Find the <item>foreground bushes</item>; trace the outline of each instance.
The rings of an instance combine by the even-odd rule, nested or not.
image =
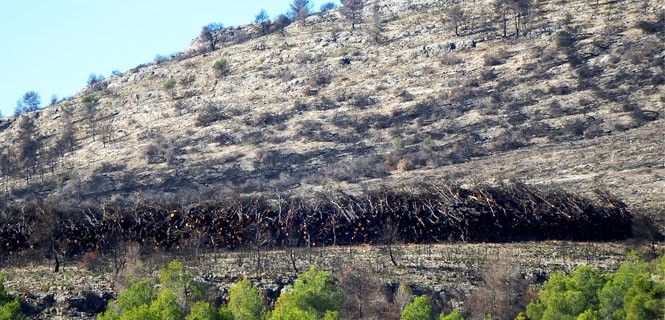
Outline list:
[[[203,300],[203,286],[193,281],[191,274],[184,269],[182,262],[174,261],[161,270],[158,283],[153,279],[144,279],[136,282],[109,304],[108,309],[97,317],[98,320],[140,319],[169,320],[289,320],[339,320],[345,298],[343,290],[330,272],[320,271],[313,268],[299,275],[292,286],[284,290],[277,300],[273,310],[267,310],[264,305],[262,296],[258,291],[246,278],[238,282],[230,289],[228,303],[217,308],[209,302]],[[427,296],[418,296],[402,309],[400,319],[407,320],[433,320],[433,309]],[[440,319],[451,320],[463,319],[457,310],[448,315],[441,314]]]
[[[19,299],[14,297],[7,293],[4,284],[4,277],[0,273],[0,320],[17,320],[22,319],[21,312],[21,303]]]
[[[367,313],[358,315],[355,311],[343,308],[345,304],[357,302],[354,296],[357,292],[342,280],[338,281],[328,272],[312,269],[299,275],[292,286],[286,288],[278,298],[272,310],[267,309],[262,295],[247,279],[243,279],[230,289],[228,303],[218,308],[203,300],[203,286],[195,282],[179,261],[174,261],[161,271],[158,282],[152,279],[139,280],[119,296],[98,319],[171,319],[204,320],[208,319],[241,320],[331,320],[343,318],[397,318],[397,313],[379,315],[369,311],[383,309],[374,305],[374,310],[368,304],[385,302],[371,298],[374,294],[388,294],[383,288],[369,285],[371,276],[366,279],[363,294],[366,298]],[[560,319],[581,320],[597,319],[614,320],[624,319],[633,320],[662,319],[665,315],[665,256],[649,263],[636,256],[629,256],[616,272],[605,274],[590,266],[580,266],[569,274],[555,273],[545,283],[537,298],[529,303],[525,313],[505,315],[495,319],[513,319],[550,320]],[[400,320],[464,320],[463,313],[458,310],[438,313],[442,306],[433,307],[427,295],[403,297],[398,290],[390,300],[406,299],[404,306],[397,309]],[[479,315],[472,304],[465,303],[466,309],[464,315],[476,319]],[[480,318],[495,320],[494,315],[481,313]],[[520,295],[524,292],[508,292],[508,294]],[[341,280],[347,275],[341,274]]]
[[[597,319],[614,320],[662,319],[665,315],[665,255],[658,261],[647,263],[635,256],[630,256],[615,273],[605,275],[596,269],[588,266],[579,267],[570,275],[559,273],[553,275],[545,284],[539,295],[539,299],[529,304],[525,315],[534,320],[575,319],[586,320]]]
[[[330,273],[311,269],[298,277],[292,287],[280,295],[274,310],[267,312],[264,306],[262,296],[247,279],[243,279],[230,289],[228,303],[218,308],[203,300],[203,286],[192,280],[192,276],[184,268],[182,262],[174,261],[160,272],[158,284],[152,279],[144,279],[135,283],[127,290],[119,295],[117,299],[110,303],[106,311],[98,316],[98,320],[143,319],[166,320],[174,319],[199,320],[257,320],[261,319],[276,320],[314,320],[319,319],[332,320],[339,319],[339,312],[342,302],[342,293]]]

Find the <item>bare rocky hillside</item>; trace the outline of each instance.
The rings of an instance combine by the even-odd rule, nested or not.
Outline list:
[[[452,1],[425,1],[390,0],[366,7],[364,21],[353,29],[337,10],[315,15],[263,36],[258,25],[223,29],[217,50],[204,52],[208,44],[202,39],[174,58],[145,65],[94,84],[69,99],[39,111],[0,121],[0,189],[6,202],[33,198],[74,205],[87,201],[162,199],[169,201],[201,201],[225,192],[306,192],[336,188],[352,189],[368,184],[445,179],[488,182],[516,178],[529,183],[562,185],[575,191],[590,192],[596,188],[607,189],[638,208],[656,210],[665,206],[665,134],[662,113],[665,109],[665,30],[660,0],[634,1],[539,0],[521,16],[518,35],[514,10],[507,8],[505,38],[502,11],[492,0],[460,1],[459,37],[451,20]]]

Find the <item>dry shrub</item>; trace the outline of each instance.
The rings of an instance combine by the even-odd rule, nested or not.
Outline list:
[[[497,74],[494,71],[494,69],[490,69],[488,70],[483,70],[481,73],[481,79],[484,81],[489,81],[493,80],[497,78]]]
[[[523,136],[516,132],[512,132],[514,133],[509,133],[498,136],[487,144],[486,148],[488,152],[504,152],[513,150],[521,148],[528,145]]]
[[[323,87],[331,83],[333,78],[333,74],[328,71],[317,71],[310,77],[309,78],[308,85],[311,87]]]
[[[665,33],[665,10],[660,10],[656,15],[655,21],[649,20],[642,20],[637,23],[637,27],[646,33]]]
[[[414,100],[415,98],[415,96],[411,93],[406,90],[402,90],[398,95],[402,100],[404,102],[409,102]]]
[[[100,262],[100,254],[99,249],[94,249],[96,250],[89,251],[83,254],[81,261],[81,268],[89,271],[98,269],[101,263]]]
[[[343,160],[333,164],[324,169],[324,173],[326,177],[339,181],[356,182],[361,180],[364,178],[382,178],[387,176],[390,174],[389,170],[385,166],[382,158],[378,156],[361,156],[351,160]]]
[[[401,173],[411,170],[412,166],[412,164],[410,160],[405,158],[403,158],[399,160],[396,167],[397,171]]]
[[[228,117],[223,113],[218,105],[214,103],[207,103],[199,112],[196,121],[196,125],[200,127],[205,127],[210,125],[215,122],[222,120],[228,119]]]
[[[369,94],[367,93],[357,93],[359,94],[354,94],[351,100],[351,104],[357,108],[360,109],[364,109],[374,105],[377,103],[377,100]]]
[[[462,86],[465,87],[472,87],[476,88],[480,86],[480,84],[478,80],[473,78],[467,78],[462,81]]]
[[[397,318],[399,310],[389,300],[383,285],[377,274],[373,272],[369,266],[363,265],[357,265],[345,269],[340,273],[339,283],[344,293],[344,300],[341,315],[343,319],[390,319]]]
[[[557,48],[562,49],[567,49],[572,48],[575,44],[576,40],[575,35],[568,30],[562,30],[555,35],[555,43]]]
[[[472,87],[461,86],[456,88],[452,89],[447,92],[447,98],[452,102],[464,102],[472,99],[476,97],[477,93]]]
[[[574,91],[567,85],[554,85],[549,88],[548,91],[549,94],[558,95],[567,95],[572,93]]]
[[[580,119],[576,119],[572,121],[565,124],[563,128],[563,131],[567,134],[571,136],[582,136],[587,126],[587,124],[584,120]]]
[[[485,54],[483,58],[485,67],[486,66],[496,66],[504,64],[509,57],[510,53],[507,51],[503,49],[498,49],[489,52]]]
[[[661,232],[658,227],[658,223],[656,223],[652,217],[646,214],[636,214],[633,221],[632,231],[634,238],[645,241],[650,242],[664,241],[665,237]],[[657,216],[658,212],[654,212],[653,215]]]
[[[183,153],[183,149],[180,147],[179,143],[172,139],[167,139],[161,136],[155,139],[146,149],[145,154],[148,164],[159,164],[163,163],[174,164],[177,162],[177,157]]]
[[[464,61],[462,58],[455,54],[447,54],[443,56],[442,61],[441,61],[443,65],[450,66],[456,65],[464,63]]]
[[[113,284],[117,291],[118,292],[122,291],[134,282],[146,275],[145,265],[141,257],[141,244],[137,243],[132,243],[120,242],[113,250],[112,255],[111,266],[114,272]]]
[[[399,286],[393,297],[393,303],[399,311],[401,310],[408,304],[412,301],[414,296],[412,291],[410,287],[404,283]]]
[[[467,311],[470,315],[470,319],[485,319],[485,315],[492,315],[497,319],[514,319],[519,312],[525,308],[528,301],[526,295],[528,287],[528,282],[519,271],[517,263],[505,252],[499,252],[497,260],[488,262],[481,274],[482,281],[479,286],[471,295],[466,303]]]

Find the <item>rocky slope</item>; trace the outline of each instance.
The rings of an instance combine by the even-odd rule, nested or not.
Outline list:
[[[35,139],[42,143],[34,162],[19,158],[20,117],[0,121],[0,141],[3,164],[0,185],[6,203],[22,199],[44,198],[59,204],[76,206],[84,201],[146,200],[196,202],[225,192],[312,191],[334,188],[354,189],[366,183],[415,181],[436,177],[474,182],[516,178],[532,183],[561,185],[583,192],[605,187],[636,207],[656,210],[665,204],[665,155],[660,143],[664,137],[662,113],[665,108],[665,55],[662,30],[655,27],[662,4],[658,1],[536,1],[518,38],[511,14],[504,39],[500,16],[492,1],[458,2],[466,14],[458,37],[444,18],[451,1],[379,1],[380,36],[377,41],[374,15],[368,6],[363,23],[353,31],[337,10],[312,16],[303,23],[293,23],[281,31],[260,37],[257,25],[224,30],[222,45],[213,52],[199,53],[206,44],[199,40],[177,58],[144,65],[91,86],[70,99],[22,117],[32,119],[36,126]],[[67,132],[71,128],[73,146],[65,148],[57,144]],[[222,59],[229,68],[223,75],[212,67]]]

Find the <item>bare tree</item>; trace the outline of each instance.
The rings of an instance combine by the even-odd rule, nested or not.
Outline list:
[[[482,319],[489,314],[500,319],[514,319],[518,312],[526,307],[526,303],[525,294],[529,283],[520,275],[516,260],[510,258],[507,252],[499,252],[496,260],[488,262],[481,274],[482,281],[479,287],[472,294],[467,302],[469,309],[472,313],[472,319]]]
[[[203,40],[207,42],[209,51],[214,51],[216,48],[218,42],[218,38],[217,33],[224,28],[224,25],[220,23],[210,23],[210,24],[203,26],[201,31],[200,36]]]
[[[394,309],[389,301],[387,296],[383,291],[383,286],[378,275],[371,270],[369,266],[363,265],[358,265],[347,268],[340,273],[339,282],[345,297],[342,307],[342,318],[347,319],[389,319],[396,318],[393,313]]]
[[[511,7],[511,2],[514,0],[495,0],[494,5],[495,11],[499,14],[502,25],[503,35],[504,38],[508,37],[507,36],[507,27],[509,19],[508,17],[510,13]]]
[[[45,257],[53,259],[54,274],[60,271],[60,261],[59,257],[61,253],[61,243],[58,238],[62,231],[62,220],[55,214],[52,206],[47,204],[43,204],[33,208],[36,215],[32,226],[33,232],[30,241],[30,245],[38,250]]]
[[[521,28],[526,29],[527,27],[527,23],[530,17],[533,5],[533,0],[512,0],[512,5],[515,17],[515,22],[516,38],[519,38]]]
[[[113,135],[114,131],[113,130],[113,126],[110,124],[107,123],[99,125],[99,133],[104,147],[105,147],[110,143],[113,141]]]
[[[61,110],[62,115],[60,118],[60,128],[59,136],[54,144],[54,149],[60,157],[64,157],[65,153],[73,150],[76,144],[75,133],[73,129],[73,123],[72,116],[73,109],[64,106]]]
[[[291,17],[295,20],[300,21],[304,24],[306,19],[310,14],[312,5],[310,0],[293,0],[290,6],[290,12]]]
[[[370,35],[374,42],[374,43],[379,44],[383,42],[383,31],[384,33],[383,19],[378,2],[375,2],[372,8],[372,24],[370,30]]]
[[[36,127],[32,118],[28,116],[21,116],[18,122],[18,130],[17,130],[14,143],[17,157],[22,166],[25,175],[26,183],[28,183],[33,174],[36,172],[38,164],[38,157],[41,144],[41,140],[37,131]]]
[[[93,141],[95,141],[97,130],[96,122],[97,118],[97,106],[99,103],[99,98],[90,95],[83,98],[84,112],[84,119],[88,126],[90,136],[91,136]]]
[[[455,31],[455,36],[460,36],[460,29],[464,23],[466,18],[464,10],[458,5],[454,5],[446,10],[445,15],[445,21],[453,27]]]
[[[272,27],[274,31],[278,31],[282,34],[281,35],[285,37],[286,35],[285,28],[291,23],[291,19],[286,15],[285,14],[281,14],[273,21],[272,26]]]
[[[3,176],[8,177],[14,174],[15,168],[15,162],[10,155],[11,154],[5,153],[0,153],[0,174]]]
[[[382,232],[382,237],[383,243],[387,246],[390,259],[392,264],[397,267],[398,265],[395,257],[394,250],[394,245],[397,241],[399,236],[399,228],[393,220],[389,217],[386,221],[383,227]]]
[[[341,6],[340,11],[345,18],[351,23],[352,29],[355,29],[356,24],[362,23],[363,19],[363,11],[366,5],[367,5],[366,0],[341,0],[342,8]]]

